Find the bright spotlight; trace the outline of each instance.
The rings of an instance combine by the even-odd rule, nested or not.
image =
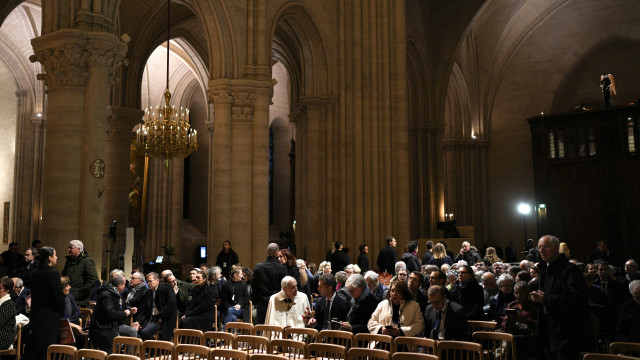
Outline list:
[[[523,215],[526,215],[530,213],[531,209],[530,205],[529,205],[525,203],[520,203],[517,208],[519,213]]]

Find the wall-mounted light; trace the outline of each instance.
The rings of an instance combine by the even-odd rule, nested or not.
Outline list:
[[[42,118],[42,114],[43,113],[39,112],[35,115],[39,118]]]

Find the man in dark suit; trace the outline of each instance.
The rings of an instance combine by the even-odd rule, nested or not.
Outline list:
[[[349,309],[349,305],[343,297],[337,295],[335,290],[336,286],[336,281],[335,277],[329,274],[324,274],[319,277],[318,291],[324,297],[318,298],[314,318],[309,319],[308,325],[313,327],[320,331],[322,330],[333,329],[332,322],[333,320],[342,321],[346,320]]]
[[[335,252],[331,256],[331,263],[332,273],[334,274],[339,271],[344,271],[345,267],[351,263],[349,256],[342,251],[343,247],[342,243],[339,241],[335,243]]]
[[[276,255],[279,249],[277,243],[269,243],[267,250],[268,256],[266,261],[259,263],[254,270],[254,276],[252,282],[252,291],[251,298],[253,303],[257,310],[257,314],[255,324],[264,324],[270,297],[275,294],[281,291],[281,281],[288,273],[286,267],[278,262]]]
[[[347,315],[347,322],[341,322],[341,327],[339,330],[351,331],[355,334],[360,333],[369,333],[367,324],[378,304],[376,297],[368,289],[367,284],[363,276],[359,274],[354,274],[349,277],[346,282],[345,285],[352,297],[349,311]]]
[[[484,320],[484,314],[483,310],[484,300],[484,293],[482,288],[476,279],[471,266],[467,265],[461,265],[458,272],[459,278],[459,282],[451,288],[452,293],[456,296],[460,304],[464,307],[468,320]]]
[[[376,262],[378,266],[380,273],[384,273],[385,271],[390,274],[395,275],[395,264],[397,261],[397,252],[395,248],[397,243],[396,239],[392,236],[388,236],[386,240],[387,246],[381,249]]]
[[[436,340],[452,340],[463,341],[468,340],[467,327],[467,320],[464,308],[460,304],[448,301],[444,287],[436,285],[429,286],[428,293],[427,293],[430,303],[425,310],[424,316],[425,320],[425,335]]]
[[[147,282],[149,289],[145,294],[142,303],[142,308],[138,311],[138,315],[133,326],[139,333],[143,340],[148,340],[153,339],[154,335],[158,330],[163,330],[159,340],[172,341],[173,337],[173,331],[176,325],[177,313],[177,305],[175,292],[171,285],[167,283],[161,283],[157,273],[152,272],[147,275]]]

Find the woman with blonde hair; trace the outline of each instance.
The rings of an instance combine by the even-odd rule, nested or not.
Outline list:
[[[322,262],[321,262],[318,268],[318,272],[317,272],[316,276],[319,276],[323,274],[331,274],[331,262],[329,261],[324,261]]]
[[[502,260],[497,256],[496,251],[494,247],[488,247],[486,250],[486,254],[484,258],[485,259],[489,261],[491,265],[496,262],[502,262]]]
[[[562,241],[559,245],[559,253],[564,254],[568,259],[572,258],[570,256],[570,251],[568,246],[567,243],[563,242]]]
[[[442,243],[439,243],[434,246],[433,251],[433,256],[429,260],[429,264],[438,266],[440,268],[444,264],[452,265],[453,263],[451,257],[446,254],[446,249]]]

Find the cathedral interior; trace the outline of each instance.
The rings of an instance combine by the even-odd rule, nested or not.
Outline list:
[[[579,258],[595,247],[595,239],[609,240],[626,253],[639,253],[639,204],[618,205],[625,218],[624,239],[609,239],[606,227],[588,219],[595,207],[588,201],[546,207],[544,217],[557,218],[572,205],[571,227],[542,226],[541,203],[555,204],[537,195],[531,125],[526,121],[532,117],[603,109],[600,74],[614,74],[617,93],[613,98],[613,109],[633,105],[640,97],[640,7],[633,1],[531,0],[381,0],[170,0],[88,0],[5,0],[0,3],[0,151],[0,201],[4,203],[2,252],[14,241],[22,251],[36,238],[66,254],[67,241],[80,238],[99,268],[119,266],[127,227],[134,227],[135,263],[147,262],[171,249],[174,262],[190,267],[199,262],[213,262],[224,240],[230,240],[242,264],[253,266],[264,259],[269,241],[295,248],[297,257],[316,262],[323,260],[331,242],[341,241],[355,260],[359,244],[368,243],[372,263],[388,235],[395,235],[400,249],[411,239],[441,239],[438,223],[452,219],[471,230],[472,244],[523,247],[524,239],[541,237],[547,230],[567,242]],[[163,161],[136,153],[135,140],[146,107],[161,105],[167,77],[172,105],[190,108],[190,126],[198,131],[198,149],[184,159],[173,158],[166,170]],[[640,189],[637,153],[629,151],[635,171],[610,173],[610,181],[627,180]],[[532,205],[532,214],[522,216],[516,208],[520,202]],[[588,200],[605,195],[585,191],[576,195]],[[199,246],[208,246],[208,259],[198,260]],[[638,203],[639,189],[624,195]],[[107,236],[114,219],[117,224],[115,236]]]

